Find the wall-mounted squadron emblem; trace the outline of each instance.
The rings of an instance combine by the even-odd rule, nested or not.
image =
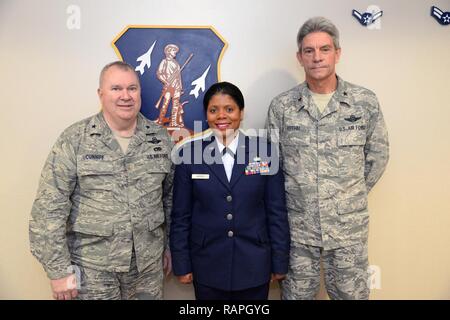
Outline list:
[[[185,137],[207,129],[207,124],[203,109],[203,93],[212,85],[220,80],[220,62],[227,45],[221,36],[211,27],[184,27],[172,26],[168,27],[156,26],[128,26],[113,40],[112,44],[119,58],[133,66],[140,77],[142,89],[142,106],[141,111],[143,115],[159,124],[165,126],[172,135],[176,132],[178,136]]]

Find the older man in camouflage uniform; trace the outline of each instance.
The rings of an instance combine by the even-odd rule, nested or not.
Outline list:
[[[388,160],[388,135],[379,104],[374,93],[364,88],[349,83],[336,76],[335,67],[340,55],[338,30],[328,19],[317,17],[309,20],[300,28],[297,38],[299,50],[296,56],[305,71],[306,81],[273,99],[268,112],[267,127],[272,138],[279,140],[282,157],[282,165],[286,181],[287,203],[292,239],[289,272],[282,284],[282,299],[314,299],[319,289],[321,257],[323,262],[327,292],[332,299],[369,299],[368,278],[368,260],[367,247],[369,216],[367,208],[367,194],[382,175]]]
[[[163,264],[162,259],[165,242],[163,223],[171,208],[172,164],[169,156],[172,146],[169,136],[164,128],[145,118],[139,113],[141,104],[139,79],[131,66],[119,61],[105,66],[101,72],[98,92],[102,105],[102,112],[72,125],[62,133],[49,155],[42,172],[39,188],[32,210],[32,218],[30,222],[30,239],[32,252],[42,264],[50,279],[55,300],[77,298],[84,299],[162,299]],[[170,264],[168,253],[163,262]],[[75,270],[78,277],[71,273]]]

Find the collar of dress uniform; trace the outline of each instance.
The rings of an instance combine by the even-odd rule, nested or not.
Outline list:
[[[236,147],[231,149],[232,152],[236,155],[242,152],[246,153],[250,152],[249,151],[247,147],[249,137],[243,132],[239,128],[237,136],[233,139],[232,144],[236,143]],[[206,148],[210,150],[214,149],[217,151],[213,152],[213,156],[218,153],[221,154],[224,147],[222,143],[218,140],[214,134],[213,134],[206,137],[202,140]],[[219,142],[222,146],[222,148],[219,148]],[[232,146],[230,144],[228,147]]]
[[[228,144],[228,146],[223,145],[223,144],[216,136],[217,145],[219,150],[222,155],[224,155],[227,153],[229,153],[233,158],[236,153],[237,147],[238,147],[239,135],[239,130],[237,130],[237,132],[231,143]]]

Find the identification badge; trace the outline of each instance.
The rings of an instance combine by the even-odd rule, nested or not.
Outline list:
[[[202,180],[209,179],[209,174],[192,174],[191,178],[193,179],[197,179]]]

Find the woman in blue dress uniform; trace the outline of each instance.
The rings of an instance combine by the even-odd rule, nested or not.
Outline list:
[[[181,283],[187,284],[193,282],[196,298],[200,300],[234,300],[267,299],[270,281],[283,279],[287,272],[290,246],[290,238],[285,198],[284,180],[279,166],[277,154],[263,138],[246,136],[239,128],[244,115],[244,99],[240,90],[234,84],[222,82],[212,85],[205,94],[203,102],[210,130],[199,139],[186,144],[181,147],[178,155],[181,162],[175,169],[173,204],[170,234],[170,245],[172,256],[173,271]]]

